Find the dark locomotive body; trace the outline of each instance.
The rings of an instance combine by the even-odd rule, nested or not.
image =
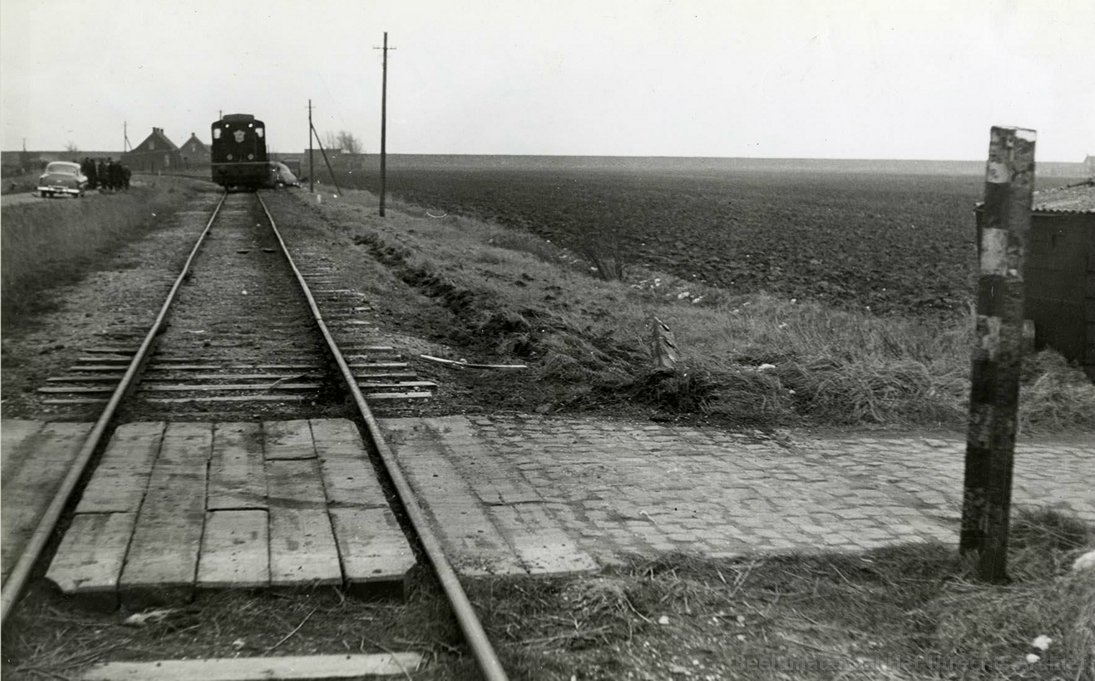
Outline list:
[[[211,148],[212,180],[226,189],[240,189],[251,190],[270,185],[271,170],[267,155],[264,123],[249,114],[230,114],[211,124],[212,144]]]

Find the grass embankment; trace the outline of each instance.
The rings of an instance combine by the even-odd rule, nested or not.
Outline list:
[[[433,218],[421,209],[396,203],[385,220],[376,216],[374,198],[352,191],[346,198],[316,208],[419,290],[441,301],[458,320],[448,339],[485,359],[525,360],[531,365],[523,388],[510,390],[511,407],[541,412],[641,405],[667,416],[690,415],[760,426],[791,425],[961,428],[966,420],[972,322],[968,314],[949,316],[880,316],[765,295],[739,295],[628,266],[621,281],[602,281],[586,260],[527,233],[463,217]],[[1095,385],[1053,352],[1040,352],[1026,361],[1020,412],[1022,430],[1095,430]],[[655,371],[650,352],[651,318],[663,320],[674,333],[681,360],[675,373]]]
[[[189,180],[174,178],[158,178],[150,183],[133,186],[129,191],[103,195],[92,193],[81,199],[60,199],[10,206],[3,209],[0,250],[2,258],[2,304],[3,326],[8,328],[47,310],[54,304],[48,293],[51,288],[77,281],[89,271],[101,266],[109,255],[157,224],[165,223],[163,217],[180,208],[191,193],[200,186]]]
[[[957,679],[1002,681],[1024,679],[1091,679],[1095,669],[1095,574],[1070,572],[1071,562],[1095,541],[1095,530],[1049,513],[1021,513],[1012,524],[1009,586],[972,583],[954,551],[939,545],[902,546],[863,553],[705,561],[672,555],[652,562],[637,560],[588,579],[571,581],[497,582],[476,588],[474,594],[491,634],[512,657],[506,668],[540,670],[530,678],[627,678],[770,679]],[[1045,651],[1030,646],[1040,635],[1053,640]]]

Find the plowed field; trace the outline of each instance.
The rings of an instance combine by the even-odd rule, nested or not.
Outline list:
[[[626,264],[639,264],[738,293],[765,291],[784,297],[827,301],[841,307],[885,313],[941,313],[966,307],[976,267],[974,206],[982,194],[983,180],[981,176],[784,170],[674,169],[668,164],[614,168],[566,167],[564,163],[544,161],[545,167],[446,167],[443,163],[389,168],[388,191],[408,202],[442,211],[485,218],[525,229],[580,252],[616,255]],[[365,186],[377,190],[372,177]]]

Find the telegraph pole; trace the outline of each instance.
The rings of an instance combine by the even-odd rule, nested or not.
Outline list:
[[[310,98],[308,101],[308,114],[309,136],[308,158],[309,162],[309,183],[310,193],[314,193],[314,173],[313,142],[312,108],[312,102]]]
[[[383,48],[378,48],[383,50],[382,91],[381,136],[380,169],[380,193],[379,216],[385,216],[386,178],[386,101],[387,79],[387,54],[390,49],[396,49],[388,47],[388,33],[384,32]]]
[[[1021,361],[1024,302],[1023,268],[1030,224],[1034,174],[1035,131],[1026,129],[993,127],[987,164],[983,210],[977,232],[980,269],[977,297],[976,337],[972,356],[970,414],[966,453],[962,519],[959,550],[964,555],[976,559],[978,576],[986,582],[1007,582],[1007,551]]]

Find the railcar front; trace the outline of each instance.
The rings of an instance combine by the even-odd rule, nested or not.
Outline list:
[[[269,178],[264,123],[249,114],[230,114],[211,124],[212,139],[211,156],[213,181],[227,189],[254,189],[267,185]]]

